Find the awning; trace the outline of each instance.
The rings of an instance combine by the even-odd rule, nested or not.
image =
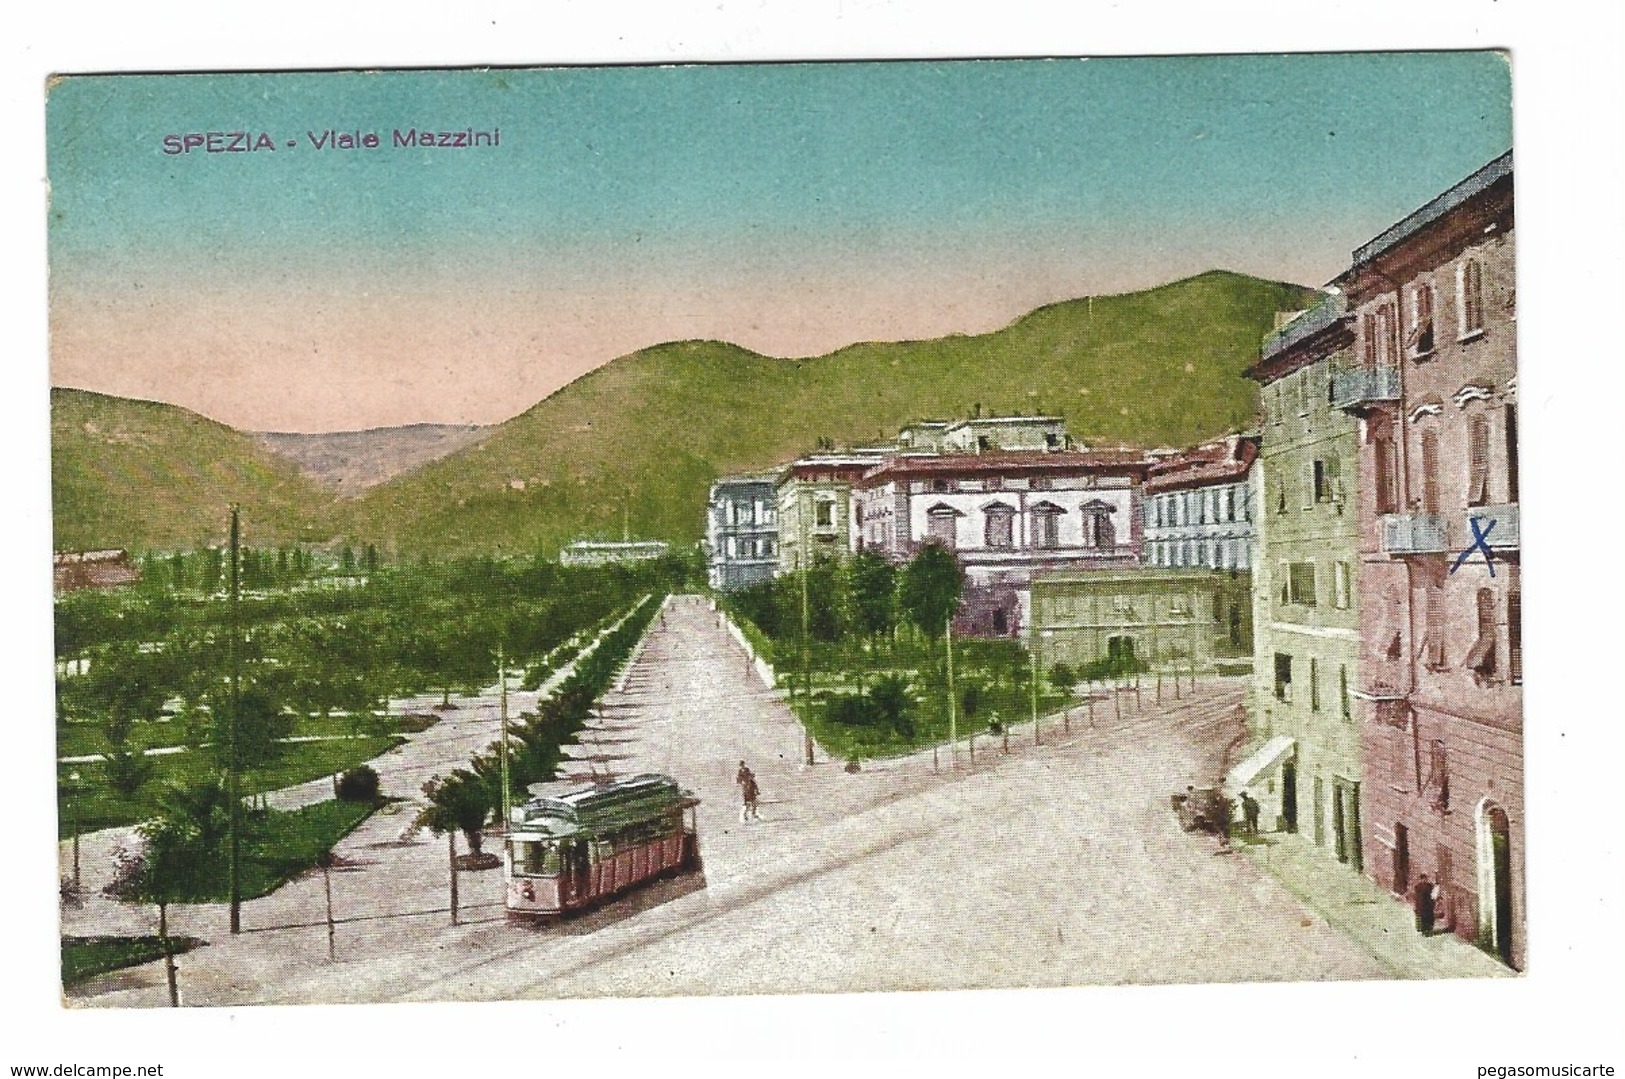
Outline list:
[[[1251,785],[1262,775],[1276,767],[1295,751],[1295,739],[1285,736],[1277,736],[1268,740],[1262,746],[1229,772],[1225,780],[1223,789],[1226,797],[1234,797]]]

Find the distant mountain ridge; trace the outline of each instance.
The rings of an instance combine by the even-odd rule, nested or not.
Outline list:
[[[123,547],[138,551],[219,541],[227,501],[242,502],[248,543],[343,539],[374,543],[393,556],[556,552],[572,538],[620,536],[624,521],[634,536],[688,543],[700,539],[707,486],[717,475],[771,467],[812,449],[820,438],[851,445],[891,438],[902,424],[921,417],[1044,413],[1064,416],[1076,440],[1087,444],[1184,445],[1253,424],[1258,387],[1243,376],[1279,311],[1302,310],[1317,294],[1312,289],[1221,270],[1144,291],[1066,301],[1040,308],[993,332],[916,341],[858,343],[816,358],[778,359],[716,341],[668,342],[622,356],[573,381],[513,419],[483,430],[432,425],[313,436],[242,433],[177,407],[70,390],[53,390],[53,496],[57,549]],[[367,481],[393,469],[388,479],[347,498]],[[469,442],[435,457],[466,434]]]
[[[487,425],[455,425],[422,423],[402,426],[373,428],[359,431],[315,433],[254,432],[254,436],[275,453],[292,460],[306,475],[343,498],[356,498],[367,489],[476,442],[493,428]]]

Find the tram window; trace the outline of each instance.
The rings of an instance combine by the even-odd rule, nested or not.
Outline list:
[[[556,844],[539,841],[514,840],[510,842],[513,860],[513,871],[516,875],[533,876],[558,874],[560,867],[559,851]]]

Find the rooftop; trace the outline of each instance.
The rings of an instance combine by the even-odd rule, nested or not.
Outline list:
[[[1354,251],[1352,261],[1355,268],[1368,263],[1438,220],[1503,179],[1513,175],[1513,151],[1508,150]]]
[[[1266,338],[1261,349],[1261,361],[1270,360],[1337,324],[1347,317],[1347,304],[1345,296],[1340,291],[1329,294],[1317,304],[1290,321]]]
[[[923,475],[973,475],[1027,473],[1092,473],[1106,471],[1141,471],[1150,465],[1150,459],[1140,449],[1121,449],[1077,451],[997,451],[980,454],[898,455],[885,461],[864,476],[865,482],[882,480],[894,476]]]
[[[1145,486],[1147,493],[1179,489],[1223,482],[1233,482],[1246,476],[1258,454],[1258,436],[1234,434],[1225,438],[1204,443],[1159,459],[1152,465]]]

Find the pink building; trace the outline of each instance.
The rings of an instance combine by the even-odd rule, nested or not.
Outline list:
[[[1410,899],[1424,874],[1442,890],[1441,925],[1522,969],[1525,955],[1520,579],[1512,154],[1507,152],[1356,251],[1351,268],[1339,280],[1355,318],[1354,363],[1333,375],[1331,402],[1359,417],[1358,466],[1360,660],[1356,697],[1364,766],[1364,865],[1377,882]]]
[[[977,454],[895,455],[867,472],[854,488],[855,549],[876,549],[895,561],[905,561],[926,542],[938,543],[954,552],[966,574],[965,601],[955,621],[955,631],[982,636],[1017,636],[1030,624],[1031,580],[1038,571],[1131,567],[1140,564],[1143,540],[1143,481],[1151,462],[1140,450],[1002,451]]]

